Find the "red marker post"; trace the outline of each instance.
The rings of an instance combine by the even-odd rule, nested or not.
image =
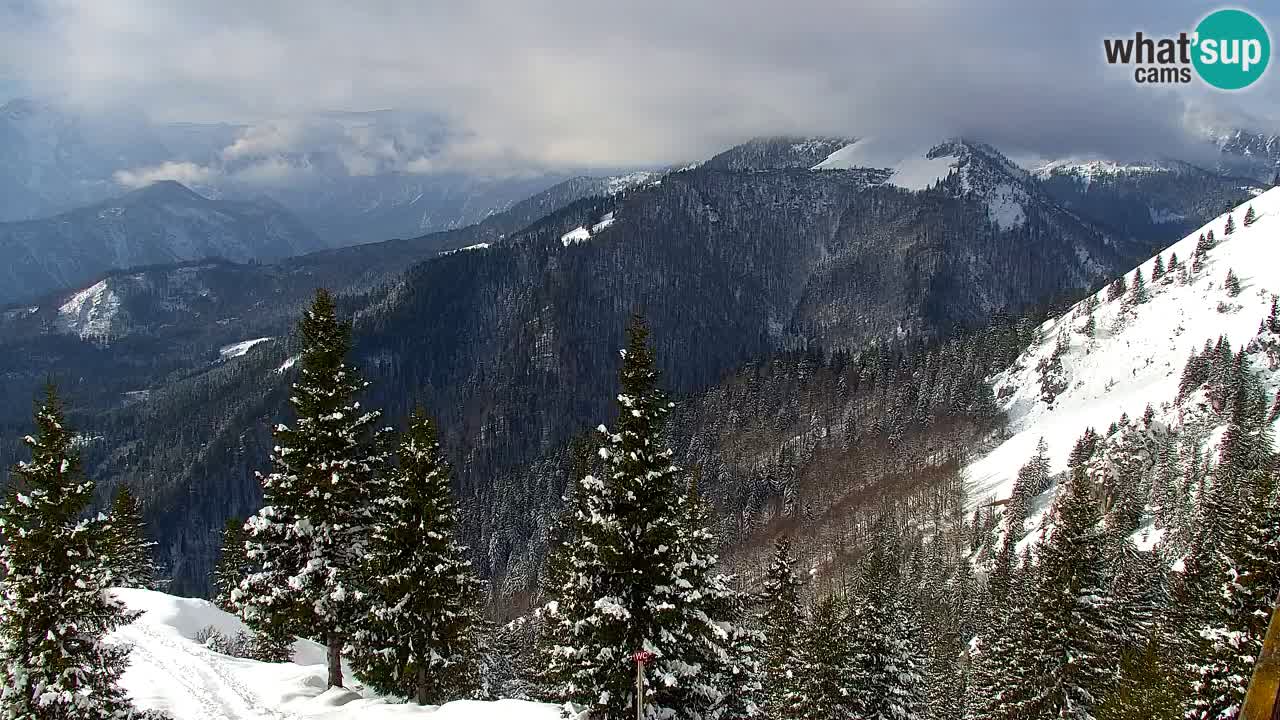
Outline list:
[[[656,659],[656,655],[650,651],[641,650],[634,653],[633,657],[636,667],[636,720],[643,720],[644,699],[645,691],[645,682],[644,669],[646,665]]]

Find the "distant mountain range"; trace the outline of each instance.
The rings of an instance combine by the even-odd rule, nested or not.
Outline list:
[[[271,261],[321,249],[325,244],[290,212],[270,201],[210,200],[173,181],[162,181],[118,198],[48,218],[0,224],[0,254],[7,259],[0,271],[0,304],[83,283],[110,269],[171,263],[214,257],[240,262]]]
[[[44,102],[18,98],[0,106],[0,221],[37,219],[96,203],[160,179],[176,180],[209,197],[240,200],[268,196],[291,211],[330,247],[417,236],[473,224],[577,173],[564,170],[532,171],[471,171],[454,166],[448,154],[450,131],[438,117],[404,112],[333,113],[248,125],[217,123],[151,123],[139,114],[85,115]]]

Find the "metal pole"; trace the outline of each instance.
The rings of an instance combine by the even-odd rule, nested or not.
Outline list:
[[[1280,596],[1278,596],[1262,648],[1257,661],[1240,716],[1241,720],[1280,720]]]

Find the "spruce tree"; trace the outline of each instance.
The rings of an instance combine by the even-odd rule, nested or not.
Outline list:
[[[875,535],[865,568],[865,590],[852,616],[853,679],[854,683],[853,702],[856,717],[872,720],[916,720],[922,717],[924,690],[916,648],[920,641],[915,612],[904,602],[908,595],[903,589],[899,575],[897,546],[894,529],[882,526]]]
[[[1239,295],[1241,291],[1241,286],[1238,276],[1235,274],[1233,269],[1229,269],[1224,284],[1230,296],[1234,297]]]
[[[291,402],[297,417],[294,427],[279,423],[274,430],[273,472],[259,477],[263,487],[263,508],[247,522],[246,556],[256,566],[232,597],[245,619],[258,633],[275,638],[299,633],[316,637],[327,647],[329,686],[343,686],[342,656],[349,637],[365,616],[360,593],[363,554],[373,513],[370,495],[386,463],[385,434],[376,428],[380,413],[363,408],[354,397],[368,385],[346,361],[351,345],[349,323],[338,319],[333,297],[321,288],[299,325],[302,346],[300,381],[294,384]]]
[[[1232,214],[1228,213],[1225,224],[1224,231],[1224,235],[1230,236],[1235,231],[1235,225],[1234,220]]]
[[[1256,221],[1256,214],[1251,204],[1247,209],[1244,217],[1243,224],[1246,228],[1250,226]]]
[[[145,524],[142,518],[140,504],[126,486],[121,486],[117,491],[112,505],[108,535],[111,547],[110,552],[115,578],[113,582],[118,586],[151,589],[157,589],[159,569],[152,556],[157,543],[146,539]]]
[[[1153,265],[1151,278],[1154,282],[1162,278],[1165,272],[1164,262],[1162,254],[1157,254]]]
[[[811,614],[811,621],[804,629],[801,642],[801,664],[799,688],[791,700],[787,709],[770,717],[794,718],[800,720],[844,720],[861,716],[857,698],[859,678],[856,673],[852,634],[848,606],[841,598],[827,597],[817,603]]]
[[[1036,675],[1033,693],[1024,706],[1028,717],[1048,717],[1077,720],[1092,720],[1093,711],[1112,681],[1114,659],[1108,656],[1107,640],[1113,630],[1108,622],[1108,595],[1105,585],[1105,538],[1100,526],[1101,514],[1083,463],[1073,463],[1069,478],[1059,490],[1059,496],[1053,511],[1051,533],[1041,547],[1040,590],[1033,613],[1038,631],[1032,666]]]
[[[743,649],[734,606],[740,602],[728,588],[726,579],[709,572],[716,558],[707,552],[709,533],[691,530],[685,483],[659,438],[671,405],[660,390],[646,326],[638,318],[629,326],[627,347],[623,352],[616,430],[601,429],[605,441],[599,452],[602,476],[587,475],[578,482],[572,533],[576,538],[564,584],[554,602],[548,664],[552,687],[563,690],[558,699],[571,702],[602,720],[635,716],[635,652],[651,652],[655,658],[648,666],[645,706],[650,717],[720,718],[733,709],[724,689],[737,686],[741,659],[733,657],[733,649]]]
[[[439,444],[435,426],[422,408],[415,409],[398,447],[398,467],[389,474],[375,501],[377,512],[366,556],[371,617],[355,635],[354,669],[364,682],[378,690],[409,697],[419,704],[439,704],[462,697],[458,689],[464,676],[475,676],[474,658],[468,657],[469,644],[478,625],[477,608],[480,587],[465,556],[465,549],[456,540],[456,513],[450,489],[450,469]]]
[[[231,602],[231,594],[247,576],[249,567],[244,545],[246,537],[243,519],[233,517],[226,521],[222,535],[220,555],[214,569],[212,583],[214,591],[214,602],[221,608],[234,612],[234,606]]]
[[[1135,270],[1135,274],[1129,297],[1129,302],[1133,305],[1145,303],[1149,298],[1148,290],[1140,267]]]
[[[760,618],[760,624],[765,635],[763,679],[763,711],[768,718],[786,718],[786,709],[796,701],[800,680],[801,642],[806,620],[800,602],[799,591],[801,584],[794,571],[790,539],[783,535],[775,543],[774,558],[766,573],[761,599],[765,608]]]
[[[0,513],[0,718],[92,720],[129,717],[129,702],[117,683],[128,663],[128,647],[104,643],[105,636],[133,618],[108,592],[114,576],[110,527],[104,515],[84,516],[93,496],[93,483],[83,475],[79,457],[73,446],[73,432],[65,425],[61,403],[51,385],[35,414],[37,433],[24,439],[33,457],[12,468],[12,480]]]

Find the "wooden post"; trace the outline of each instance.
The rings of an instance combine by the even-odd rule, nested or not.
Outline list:
[[[643,720],[644,714],[645,678],[644,671],[646,664],[655,659],[656,655],[651,652],[642,650],[634,653],[633,657],[636,667],[636,720]]]
[[[1278,596],[1276,606],[1273,611],[1262,649],[1259,655],[1240,716],[1241,720],[1280,720],[1280,596]]]
[[[636,720],[643,720],[644,690],[644,663],[640,661],[636,661]]]

